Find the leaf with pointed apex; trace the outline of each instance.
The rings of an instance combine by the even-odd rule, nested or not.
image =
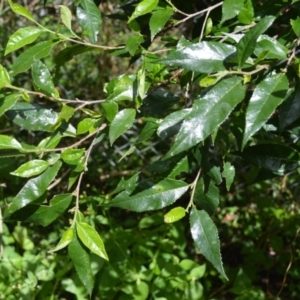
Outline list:
[[[0,135],[0,149],[15,149],[20,150],[22,149],[22,145],[15,139],[12,137],[4,135]]]
[[[167,223],[173,223],[185,217],[186,212],[184,208],[182,207],[177,207],[172,209],[171,209],[168,213],[164,215],[164,222]]]
[[[46,65],[44,64],[39,60],[34,60],[33,64],[32,65],[32,76],[36,89],[49,96],[58,98],[59,94],[57,90],[54,86],[51,75]]]
[[[91,296],[92,292],[94,285],[94,277],[92,271],[90,259],[88,251],[79,239],[76,233],[75,233],[73,237],[73,239],[68,245],[68,251],[69,255],[71,258],[74,265],[76,271],[81,281]]]
[[[133,20],[141,16],[151,12],[155,9],[159,1],[160,0],[142,0],[141,2],[137,4],[133,13],[129,19],[128,22],[129,23]]]
[[[60,16],[63,23],[69,30],[73,33],[71,25],[72,18],[72,14],[70,10],[67,6],[63,5],[59,5],[60,11]]]
[[[197,144],[206,138],[224,122],[235,107],[239,103],[243,100],[245,93],[245,88],[241,83],[241,78],[234,77],[225,79],[219,82],[207,92],[202,99],[195,100],[192,110],[185,118],[174,144],[166,156],[172,156],[189,149]]]
[[[11,94],[7,95],[5,95],[4,99],[0,98],[0,117],[1,116],[12,107],[14,106],[20,97],[20,94]]]
[[[151,33],[151,38],[152,42],[157,33],[159,33],[163,28],[168,21],[171,16],[172,16],[174,12],[172,8],[168,6],[166,8],[162,8],[158,9],[153,12],[149,22],[149,25]]]
[[[255,50],[256,42],[259,36],[264,32],[271,26],[275,19],[275,17],[273,16],[267,16],[265,17],[259,21],[257,25],[249,30],[239,42],[237,46],[237,58],[239,66],[242,67],[243,65],[249,57],[253,52]]]
[[[8,85],[10,85],[10,78],[8,73],[6,69],[1,65],[0,66],[0,89],[7,86]]]
[[[69,245],[72,240],[73,240],[74,234],[74,228],[70,227],[64,232],[59,242],[54,249],[49,250],[48,252],[51,253],[58,251],[64,248]]]
[[[83,31],[83,34],[87,36],[91,42],[91,43],[95,44],[96,43],[98,39],[98,35],[101,23],[101,17],[99,8],[96,6],[93,0],[81,0],[80,2],[80,6],[77,7],[76,13],[78,21]]]
[[[56,176],[61,166],[61,161],[57,161],[53,166],[48,167],[46,171],[37,177],[29,180],[15,197],[5,212],[6,216],[10,215],[20,209],[33,202],[42,196]]]
[[[198,210],[194,207],[193,207],[190,214],[190,222],[191,234],[194,241],[196,245],[200,250],[206,259],[210,261],[220,274],[228,280],[224,270],[223,265],[221,258],[220,247],[220,243],[216,226],[208,214],[203,210]]]
[[[165,57],[157,60],[154,63],[167,64],[165,65],[180,67],[186,70],[205,73],[205,74],[222,71],[226,70],[225,63],[228,58],[233,55],[235,51],[235,47],[231,45],[218,42],[201,42],[194,44],[188,42],[188,45],[184,46],[179,46],[176,50]]]
[[[299,39],[300,35],[300,19],[298,16],[297,19],[293,20],[292,18],[290,21],[291,25],[294,32]]]
[[[94,253],[103,258],[107,260],[108,260],[108,257],[105,249],[104,244],[101,238],[97,232],[93,227],[88,224],[84,222],[78,222],[77,221],[76,226],[77,233],[82,243],[89,249]]]
[[[287,92],[289,83],[287,78],[285,74],[277,74],[266,78],[257,85],[249,102],[246,113],[246,118],[245,129],[243,138],[242,147],[244,147],[251,136],[255,133],[264,125],[274,112],[277,107],[283,100]]]
[[[23,16],[28,19],[34,22],[35,22],[34,18],[30,12],[24,7],[21,5],[17,3],[13,3],[13,1],[9,0],[8,1],[10,6],[13,12],[19,15]]]
[[[129,193],[126,191],[122,192],[109,202],[106,206],[118,207],[138,212],[153,210],[156,210],[172,204],[178,199],[186,192],[189,187],[190,186],[181,180],[168,179],[164,179],[157,183],[152,182],[151,180],[147,180],[140,182],[134,191]]]
[[[128,130],[133,124],[135,120],[135,117],[136,113],[135,109],[125,109],[121,111],[115,116],[115,117],[112,122],[109,129],[109,136],[110,144],[112,145],[116,139]]]
[[[13,75],[27,71],[31,66],[32,65],[34,60],[36,59],[40,59],[45,57],[48,56],[53,47],[57,42],[49,41],[43,41],[28,48],[19,55],[14,62],[12,66]]]
[[[244,0],[224,0],[222,7],[222,18],[221,23],[222,23],[227,20],[231,19],[238,15],[244,6]]]
[[[32,160],[28,162],[27,162],[22,165],[16,170],[15,171],[10,173],[11,175],[27,178],[32,177],[38,175],[44,171],[48,168],[49,164],[47,161],[41,160]]]
[[[43,31],[43,30],[37,27],[24,27],[26,28],[21,28],[15,32],[10,36],[5,49],[5,55],[6,55],[25,46],[26,45],[30,44],[36,40]]]

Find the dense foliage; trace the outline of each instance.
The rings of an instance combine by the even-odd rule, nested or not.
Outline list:
[[[9,0],[1,9],[1,30],[0,101],[0,163],[1,227],[0,299],[72,299],[136,299],[297,299],[300,289],[298,284],[300,255],[296,242],[299,230],[299,195],[300,62],[298,58],[300,33],[300,2],[293,0],[258,1],[254,0],[197,1],[161,0],[121,1],[82,0],[72,1],[36,1],[19,3]]]

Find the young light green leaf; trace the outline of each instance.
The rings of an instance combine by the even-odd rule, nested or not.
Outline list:
[[[99,30],[101,23],[101,17],[99,9],[96,5],[93,0],[81,0],[80,2],[80,6],[77,7],[76,13],[78,21],[80,25],[83,30],[83,34],[87,36],[91,42],[91,43],[95,44],[97,42]]]
[[[32,15],[26,8],[19,4],[15,3],[12,2],[14,1],[8,0],[10,6],[13,12],[17,14],[21,15],[30,20],[34,22],[35,22],[34,17]]]
[[[226,162],[223,167],[222,177],[223,176],[225,178],[226,182],[226,187],[227,191],[229,191],[232,184],[234,180],[235,174],[235,169],[233,165],[229,162]]]
[[[54,249],[49,250],[48,252],[51,253],[58,251],[64,248],[69,245],[72,240],[73,240],[74,234],[74,228],[70,227],[65,231],[64,232],[59,242]]]
[[[278,74],[268,77],[259,83],[255,89],[247,107],[245,129],[243,138],[242,147],[244,147],[251,136],[261,128],[267,121],[274,112],[276,108],[283,100],[288,89],[288,80],[285,74]]]
[[[48,56],[52,48],[57,42],[54,42],[50,40],[51,41],[44,41],[37,44],[29,48],[28,48],[17,57],[12,66],[13,75],[27,71],[30,68],[33,63],[34,59],[40,59],[45,57]]]
[[[151,40],[152,42],[157,33],[159,33],[163,28],[168,21],[170,17],[171,17],[173,13],[173,9],[171,7],[167,6],[168,7],[156,10],[153,12],[149,22],[149,25],[151,33]]]
[[[108,257],[105,249],[104,244],[101,238],[97,232],[93,227],[88,224],[84,222],[77,222],[76,225],[77,232],[80,239],[83,244],[94,253],[103,258],[107,260],[108,260]]]
[[[38,175],[44,171],[45,170],[46,170],[49,165],[50,164],[46,161],[42,160],[32,160],[22,165],[16,170],[15,171],[10,173],[11,175],[27,178],[32,177]]]
[[[185,182],[179,180],[169,179],[168,178],[156,183],[154,183],[150,180],[141,181],[135,190],[140,192],[135,193],[131,195],[127,191],[122,192],[109,202],[106,206],[118,207],[138,212],[153,210],[156,210],[172,204],[178,199],[186,192],[189,187]]]
[[[253,7],[252,0],[246,0],[245,3],[245,5],[241,10],[238,16],[238,20],[243,24],[247,24],[245,25],[251,24],[254,20],[254,11]]]
[[[86,118],[84,119],[78,123],[77,128],[77,135],[87,133],[85,132],[90,132],[90,133],[95,131],[96,130],[95,123],[99,120],[90,118]]]
[[[220,243],[216,226],[208,214],[203,210],[198,210],[193,206],[190,216],[190,222],[191,234],[194,241],[196,245],[200,250],[206,259],[210,261],[220,274],[228,280],[224,270],[221,258],[220,247]]]
[[[42,92],[49,96],[58,98],[59,94],[57,90],[54,86],[51,75],[46,65],[44,64],[39,60],[34,60],[33,64],[32,65],[32,75],[35,86],[37,90]]]
[[[90,295],[91,295],[94,285],[94,279],[91,267],[91,264],[89,254],[84,246],[80,241],[78,238],[76,232],[73,237],[73,240],[69,243],[68,248],[68,252],[73,262],[76,271],[81,281],[87,290]]]
[[[114,119],[110,125],[109,132],[109,136],[110,144],[112,145],[116,139],[129,129],[133,124],[135,120],[135,117],[136,113],[135,109],[124,109],[117,114]]]
[[[235,47],[231,45],[217,42],[201,42],[194,44],[188,42],[188,46],[177,47],[176,50],[165,57],[157,60],[156,63],[165,64],[171,66],[175,66],[183,68],[183,69],[197,72],[201,72],[206,74],[214,72],[224,71],[226,68],[224,64],[225,60],[235,52]]]
[[[15,32],[10,36],[7,44],[5,50],[5,55],[6,55],[29,44],[30,44],[36,40],[39,36],[43,30],[37,27],[24,27],[26,28],[21,28]]]
[[[133,20],[139,17],[148,13],[149,13],[155,9],[159,1],[160,0],[143,0],[139,3],[138,3],[133,13],[129,19],[128,22],[129,23]]]
[[[0,99],[0,116],[1,116],[8,110],[15,105],[15,104],[18,100],[20,96],[20,94],[9,94],[9,95],[3,98],[3,99],[4,100]]]
[[[239,103],[243,100],[245,93],[245,88],[241,83],[241,79],[236,77],[232,77],[223,80],[219,82],[212,88],[208,92],[203,98],[195,101],[191,111],[185,118],[174,144],[166,156],[172,156],[188,149],[194,146],[203,140],[215,130],[226,120],[228,116],[238,103]]]
[[[71,25],[72,18],[72,14],[70,10],[67,6],[63,5],[59,5],[60,11],[60,16],[63,23],[69,30],[73,33]]]
[[[244,6],[244,0],[224,0],[222,7],[222,18],[221,22],[231,19],[238,15]]]
[[[273,16],[267,16],[265,17],[259,21],[257,25],[249,30],[239,42],[237,46],[237,58],[239,66],[240,67],[242,67],[244,63],[245,63],[247,59],[253,52],[255,48],[258,37],[264,32],[271,26],[275,19],[275,17]]]
[[[4,135],[0,135],[0,149],[15,149],[20,150],[22,149],[22,145],[15,139],[12,137]]]
[[[10,215],[20,209],[33,202],[42,196],[45,192],[51,183],[54,179],[61,166],[61,161],[57,161],[54,165],[49,167],[46,171],[37,177],[30,179],[16,196],[5,212],[6,216]]]
[[[77,165],[79,161],[84,154],[85,153],[85,149],[67,149],[62,152],[61,157],[63,160],[65,162],[70,165]]]
[[[182,207],[177,207],[172,209],[168,212],[168,213],[164,215],[164,222],[167,223],[173,223],[181,219],[185,216],[185,209]]]
[[[102,103],[101,105],[104,111],[106,119],[110,122],[112,122],[116,115],[117,115],[118,111],[118,104],[114,102],[104,102],[106,103]]]
[[[129,37],[126,42],[126,48],[130,54],[131,55],[133,56],[139,48],[141,43],[145,42],[143,36],[139,34],[136,34]]]
[[[10,85],[10,78],[8,73],[6,69],[1,65],[0,66],[0,89],[7,86],[8,85]]]
[[[60,112],[58,117],[59,121],[64,120],[67,122],[68,122],[70,118],[74,115],[75,109],[72,107],[65,104],[64,105],[63,103],[62,108]]]
[[[300,17],[296,17],[298,18],[294,20],[292,18],[290,21],[291,25],[294,32],[299,39],[300,35]]]

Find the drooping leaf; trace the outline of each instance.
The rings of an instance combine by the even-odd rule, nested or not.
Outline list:
[[[10,85],[10,78],[8,73],[6,69],[1,65],[0,66],[0,89],[7,86],[8,85]]]
[[[46,65],[44,64],[39,60],[34,60],[33,64],[32,65],[32,75],[35,86],[37,90],[42,92],[49,96],[55,97],[59,97],[59,94],[57,90],[54,86],[51,75]]]
[[[149,25],[151,33],[151,40],[153,40],[157,33],[159,33],[164,27],[173,13],[173,9],[170,7],[168,6],[165,8],[158,9],[153,12],[149,22]]]
[[[273,16],[267,16],[265,17],[259,21],[257,25],[249,30],[239,42],[237,46],[237,58],[239,66],[242,67],[243,65],[249,57],[253,52],[255,48],[258,37],[264,32],[271,26],[275,19],[275,17]]]
[[[164,215],[164,222],[167,223],[173,223],[181,219],[185,216],[185,209],[182,207],[177,207],[172,209],[168,212],[168,213]]]
[[[50,253],[52,253],[60,250],[64,248],[69,245],[72,240],[73,240],[74,234],[74,228],[70,227],[65,231],[64,232],[59,242],[56,246],[56,247],[48,251]]]
[[[5,49],[5,55],[6,55],[29,44],[30,44],[36,40],[43,31],[41,28],[35,27],[24,27],[26,28],[21,28],[15,32],[10,36]]]
[[[137,187],[131,194],[126,191],[122,192],[109,202],[107,206],[119,207],[125,209],[127,209],[138,212],[152,210],[156,210],[172,204],[184,194],[187,190],[189,186],[185,182],[177,180],[167,178],[157,183],[154,183],[150,180],[146,180],[139,183]]]
[[[262,144],[253,146],[247,147],[241,152],[235,153],[245,159],[251,163],[261,168],[265,169],[274,173],[278,175],[283,175],[290,172],[294,170],[300,166],[300,156],[299,152],[289,147],[283,145],[277,144]]]
[[[28,130],[37,131],[46,131],[50,132],[53,131],[52,125],[53,127],[56,123],[58,118],[58,114],[54,111],[43,106],[36,104],[22,102],[15,104],[11,109],[6,112],[6,115],[16,124],[21,127]]]
[[[117,114],[111,124],[109,130],[109,136],[110,144],[112,145],[116,139],[129,129],[133,124],[135,120],[135,117],[136,113],[135,109],[124,109]]]
[[[276,108],[283,100],[288,89],[288,80],[285,74],[278,74],[268,77],[259,83],[255,89],[248,105],[246,113],[246,117],[245,130],[243,138],[242,147],[244,147],[251,136],[261,128],[267,121],[274,112]]]
[[[245,89],[241,83],[241,79],[236,77],[225,79],[216,84],[202,99],[195,100],[192,110],[185,118],[174,144],[166,156],[173,156],[194,146],[203,140],[208,136],[222,124],[237,104],[243,100],[245,93]]]
[[[80,25],[83,30],[83,34],[87,36],[91,42],[91,43],[95,44],[97,42],[98,38],[98,34],[100,29],[101,21],[101,17],[99,9],[95,4],[93,0],[81,0],[80,2],[80,6],[77,7],[76,13],[78,21]]]
[[[224,0],[222,7],[222,18],[221,22],[231,19],[238,15],[244,6],[244,0]]]
[[[0,116],[1,116],[8,110],[12,107],[13,107],[20,97],[20,94],[9,94],[8,96],[4,95],[2,96],[6,96],[2,98],[0,95]]]
[[[149,13],[155,9],[159,1],[157,0],[142,0],[141,2],[137,4],[133,13],[129,19],[128,22],[129,23],[133,20],[139,17],[148,13]]]
[[[28,19],[34,22],[35,22],[34,18],[30,12],[24,7],[21,5],[17,3],[13,3],[13,1],[9,0],[8,1],[10,6],[13,12],[22,16],[23,16]]]
[[[225,65],[227,59],[232,56],[235,51],[235,47],[231,45],[217,42],[200,42],[195,44],[190,43],[186,46],[177,47],[177,49],[169,54],[167,56],[156,61],[157,63],[180,67],[187,70],[209,74],[208,73],[223,71],[227,69]]]
[[[76,224],[76,228],[78,236],[83,244],[94,253],[103,258],[107,260],[108,260],[108,257],[105,249],[104,244],[101,238],[97,232],[93,227],[88,224],[84,222],[77,222]]]
[[[38,175],[44,171],[45,170],[46,170],[49,165],[50,164],[46,161],[42,160],[38,159],[40,160],[32,160],[21,165],[18,169],[13,172],[11,172],[12,175],[27,178],[32,177]]]
[[[191,234],[194,241],[196,245],[200,250],[206,259],[210,261],[220,274],[227,279],[223,266],[221,258],[220,247],[220,243],[217,229],[214,223],[208,214],[203,210],[198,210],[193,206],[190,216],[190,222]]]
[[[226,162],[224,165],[222,175],[225,178],[226,182],[226,187],[227,191],[229,191],[232,184],[234,180],[235,174],[235,169],[233,165],[229,162]]]
[[[94,279],[91,267],[91,264],[89,254],[84,246],[79,239],[76,233],[75,233],[73,237],[73,239],[68,245],[68,251],[69,255],[71,258],[74,265],[76,271],[81,281],[87,290],[90,295],[91,295],[94,285]]]
[[[52,48],[57,42],[49,40],[48,41],[44,41],[34,45],[29,48],[28,48],[17,57],[12,66],[13,75],[27,71],[31,66],[33,63],[34,59],[40,59],[45,57],[48,56]]]
[[[49,167],[46,171],[37,177],[30,179],[16,196],[5,212],[6,217],[7,216],[13,213],[29,204],[33,202],[43,195],[51,183],[54,179],[61,166],[61,161],[57,161],[54,165]]]

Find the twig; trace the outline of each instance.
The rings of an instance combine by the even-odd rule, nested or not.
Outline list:
[[[296,55],[296,49],[299,45],[300,41],[299,38],[296,43],[296,45],[292,50],[292,52],[289,58],[288,58],[286,66],[284,70],[286,72],[288,67],[291,63],[293,59]]]
[[[188,205],[186,209],[186,211],[187,213],[189,209],[193,204],[194,197],[197,184],[198,181],[201,174],[201,170],[200,168],[195,179],[191,185],[190,186],[192,189],[190,200]]]
[[[66,175],[68,175],[69,172],[70,174],[71,169],[67,169],[62,175],[62,176],[53,182],[47,189],[48,190],[50,190],[61,182]]]
[[[177,12],[187,17],[190,15],[188,14],[183,12],[176,7],[175,6],[170,0],[166,0],[167,3],[173,8],[174,12]]]
[[[124,46],[106,46],[94,44],[88,42],[82,41],[84,42],[80,41],[70,38],[66,38],[64,35],[65,39],[65,40],[75,43],[83,45],[88,46],[95,48],[97,48],[105,50],[114,50],[123,49],[126,47]]]

